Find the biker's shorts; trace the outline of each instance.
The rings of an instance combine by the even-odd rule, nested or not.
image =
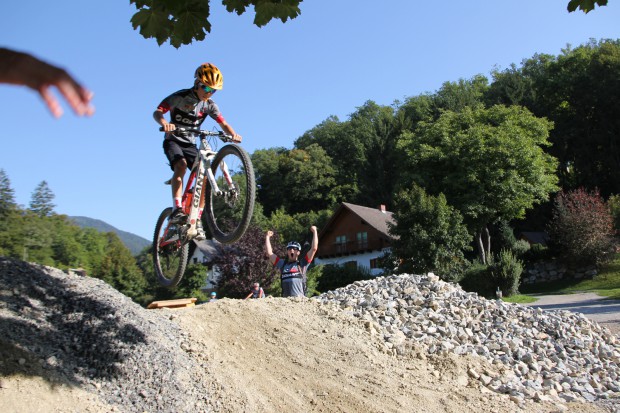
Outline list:
[[[163,147],[165,154],[168,159],[171,169],[174,170],[174,166],[175,162],[181,159],[185,159],[189,168],[191,168],[195,160],[198,155],[197,149],[195,145],[190,143],[186,144],[179,143],[168,139],[163,141]]]

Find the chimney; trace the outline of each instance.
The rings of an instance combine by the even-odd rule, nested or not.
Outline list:
[[[382,213],[386,213],[386,206],[383,204],[381,204],[379,208]]]

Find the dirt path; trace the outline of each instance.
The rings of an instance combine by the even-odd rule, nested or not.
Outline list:
[[[545,310],[565,310],[582,313],[590,319],[608,328],[615,334],[620,335],[620,300],[609,300],[594,293],[578,293],[574,294],[552,295],[532,295],[538,301],[525,305],[541,308]]]
[[[263,300],[241,301],[227,299],[175,312],[177,319],[190,333],[196,348],[205,349],[203,355],[207,368],[203,378],[211,381],[217,410],[227,412],[261,411],[266,412],[314,411],[319,412],[487,412],[510,411],[545,412],[558,411],[558,406],[529,402],[519,405],[506,396],[492,393],[468,379],[468,369],[493,372],[494,368],[485,364],[479,359],[450,356],[427,358],[421,352],[413,351],[411,357],[403,360],[380,351],[382,344],[377,337],[371,337],[357,321],[336,310],[330,311],[310,300],[295,301],[287,299],[270,298]],[[602,411],[592,404],[569,406],[565,411],[594,412]]]

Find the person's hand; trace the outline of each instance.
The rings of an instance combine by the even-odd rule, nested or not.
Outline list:
[[[26,86],[38,92],[54,117],[61,117],[63,111],[58,101],[51,91],[51,87],[55,87],[66,100],[75,113],[80,116],[86,115],[90,116],[96,111],[91,101],[94,94],[80,84],[64,69],[46,63],[28,54],[0,48],[0,82]]]
[[[241,143],[242,140],[242,136],[237,134],[234,134],[232,137],[233,142],[236,143]]]
[[[269,237],[272,237],[273,235],[273,231],[269,230],[268,230],[266,234],[268,238]]]
[[[164,131],[167,132],[171,132],[175,130],[176,130],[176,125],[171,123],[166,123],[163,127]]]
[[[313,226],[310,227],[310,231],[314,233],[315,232],[317,232],[317,227],[313,225]]]

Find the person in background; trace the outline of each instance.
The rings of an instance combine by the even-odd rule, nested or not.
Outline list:
[[[216,292],[212,292],[211,291],[210,296],[209,302],[214,302],[218,300],[217,298],[217,294]]]
[[[256,299],[265,297],[264,290],[259,286],[261,285],[257,282],[253,284],[253,286],[252,290],[245,299],[246,300],[250,298]]]
[[[310,249],[300,261],[299,257],[301,252],[301,245],[296,241],[292,241],[287,244],[287,260],[282,260],[273,252],[270,239],[273,235],[272,230],[266,233],[265,243],[266,251],[271,263],[280,270],[281,276],[282,296],[287,297],[306,296],[306,271],[314,256],[318,249],[318,235],[316,226],[311,226],[310,230],[313,234],[312,243]]]
[[[95,111],[94,106],[90,103],[94,94],[79,83],[65,70],[42,61],[29,54],[5,48],[0,48],[0,83],[26,86],[38,92],[54,117],[62,117],[63,111],[58,101],[49,89],[54,86],[66,100],[75,113],[79,116],[91,116]]]

